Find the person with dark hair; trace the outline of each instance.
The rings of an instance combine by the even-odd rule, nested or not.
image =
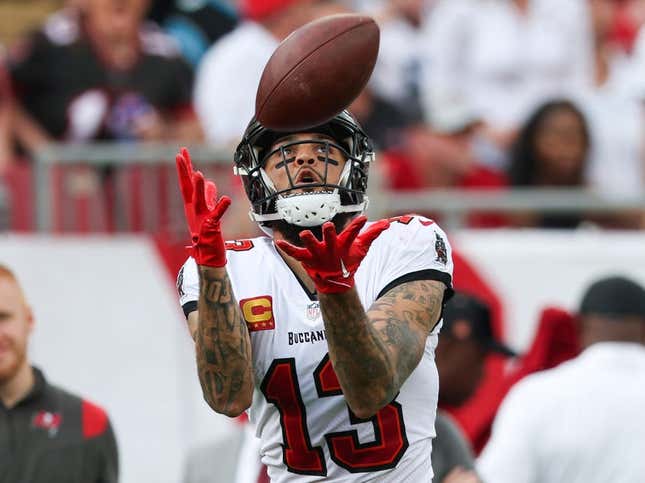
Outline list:
[[[116,483],[118,479],[118,452],[115,437],[107,414],[101,407],[51,384],[46,379],[42,371],[30,365],[27,352],[29,339],[35,324],[34,316],[16,276],[8,267],[0,265],[0,481],[8,483]]]
[[[547,102],[534,111],[522,128],[511,150],[511,157],[508,172],[509,184],[513,187],[576,188],[585,187],[585,173],[591,146],[591,138],[586,120],[580,109],[571,100],[559,99]],[[522,216],[515,219],[516,224],[551,228],[573,228],[583,221],[581,217],[573,215],[559,215],[557,216]]]
[[[509,357],[517,355],[511,349],[494,338],[492,330],[490,309],[484,302],[469,294],[457,292],[444,308],[442,330],[436,353],[436,359],[440,383],[439,406],[460,406],[474,393],[482,377],[486,356],[493,352]],[[474,458],[472,449],[461,431],[445,411],[439,410],[435,424],[437,435],[433,443],[432,464],[437,482],[451,481],[450,478],[457,480],[457,475],[465,481],[478,481],[474,468]]]
[[[445,306],[443,316],[443,325],[440,340],[436,353],[437,364],[440,377],[441,387],[439,396],[441,405],[458,406],[468,399],[475,390],[481,378],[486,355],[490,353],[497,353],[507,357],[516,357],[515,352],[503,343],[495,339],[492,330],[490,308],[477,297],[464,293],[455,293],[454,297]]]
[[[516,384],[508,394],[498,412],[493,427],[492,435],[478,462],[478,468],[484,481],[498,483],[531,483],[538,482],[561,483],[632,483],[645,481],[645,419],[642,414],[645,403],[645,288],[637,282],[622,276],[611,276],[596,280],[587,288],[580,302],[578,320],[583,351],[579,356],[554,368],[528,376]]]

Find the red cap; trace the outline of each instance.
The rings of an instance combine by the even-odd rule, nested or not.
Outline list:
[[[281,10],[301,0],[241,0],[241,11],[244,17],[254,20],[260,20]]]

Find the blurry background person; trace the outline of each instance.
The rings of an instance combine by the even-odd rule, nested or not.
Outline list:
[[[540,106],[528,119],[520,131],[517,139],[511,149],[508,177],[510,186],[517,188],[527,187],[538,188],[584,188],[587,184],[585,179],[591,147],[590,135],[586,120],[579,108],[570,101],[562,99],[549,101]],[[579,225],[583,218],[575,215],[542,216],[538,214],[513,216],[514,225],[519,226],[531,226],[545,228],[573,228]]]
[[[526,483],[540,481],[552,483],[603,482],[629,483],[645,481],[645,419],[642,414],[645,403],[645,289],[634,281],[617,276],[598,279],[589,286],[582,297],[579,309],[579,319],[583,351],[578,357],[555,368],[526,377],[512,388],[497,414],[491,438],[478,461],[478,468],[484,480],[497,483]]]
[[[14,133],[21,147],[29,154],[35,153],[52,141],[78,143],[97,141],[116,141],[120,142],[181,140],[186,143],[202,140],[202,132],[192,107],[192,70],[181,57],[175,42],[155,25],[144,20],[149,0],[77,0],[73,4],[49,16],[42,27],[12,49],[10,66],[15,96]],[[56,167],[52,170],[52,219],[57,229],[68,229],[75,225],[85,230],[117,231],[127,226],[152,226],[167,215],[168,205],[161,200],[164,167],[104,164],[88,165]],[[143,199],[156,199],[157,213],[141,215],[134,206]],[[18,201],[11,204],[19,209]]]
[[[576,89],[590,82],[591,52],[585,20],[585,0],[571,0],[564,2],[557,0],[440,0],[433,9],[426,27],[426,41],[427,57],[423,64],[422,96],[426,110],[431,116],[437,96],[459,94],[485,121],[488,135],[502,147],[508,146],[518,127],[530,110],[549,97]]]
[[[40,370],[30,366],[27,354],[28,341],[34,326],[34,317],[17,280],[14,275],[7,267],[0,265],[0,481],[15,483],[67,483],[75,481],[86,483],[114,483],[118,481],[118,459],[116,443],[108,417],[102,408],[48,383]]]
[[[634,58],[629,56],[616,41],[614,36],[615,26],[624,2],[612,0],[586,0],[588,8],[587,16],[593,56],[592,71],[592,82],[575,93],[575,99],[588,120],[592,141],[588,174],[589,183],[595,190],[612,197],[639,196],[645,188],[645,106],[634,87],[645,77],[642,66],[638,66]],[[639,221],[627,218],[618,223],[618,227],[634,227]]]
[[[24,146],[31,152],[50,139],[74,141],[105,140],[165,140],[169,139],[198,140],[202,134],[191,107],[192,75],[190,67],[180,56],[174,41],[153,24],[143,22],[149,0],[82,0],[77,7],[64,9],[49,17],[42,28],[13,51],[11,73],[21,114],[16,121],[17,133]],[[25,129],[38,132],[39,136],[23,134]]]
[[[420,100],[421,65],[426,47],[423,30],[428,14],[436,0],[346,0],[347,3],[358,10],[374,17],[380,28],[380,38],[379,55],[369,85],[376,96],[394,105],[411,122],[419,122],[424,118]]]
[[[474,392],[482,378],[486,356],[493,352],[509,357],[516,356],[511,349],[494,339],[492,330],[490,309],[482,301],[466,293],[458,292],[445,306],[443,314],[443,324],[435,356],[440,379],[439,405],[456,407],[464,403]],[[437,436],[433,442],[432,463],[436,482],[478,480],[474,471],[474,457],[470,445],[450,416],[443,410],[439,409],[435,425]]]

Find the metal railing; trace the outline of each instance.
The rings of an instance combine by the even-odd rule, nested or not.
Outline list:
[[[35,154],[35,181],[36,211],[35,215],[37,230],[44,232],[51,231],[52,170],[53,166],[76,166],[81,165],[99,168],[122,168],[136,165],[145,167],[174,166],[175,158],[179,147],[179,143],[129,143],[96,142],[82,144],[60,143],[52,143]],[[199,167],[209,166],[231,167],[232,151],[205,145],[195,145],[190,148],[191,158]],[[169,181],[169,190],[177,190],[176,178],[172,177]]]
[[[441,214],[445,228],[457,228],[463,226],[468,215],[474,213],[495,213],[514,214],[531,212],[550,215],[591,214],[609,214],[638,212],[645,213],[645,196],[627,197],[612,197],[587,189],[522,188],[522,189],[495,190],[485,189],[451,190],[431,190],[389,193],[382,193],[383,199],[378,201],[393,212],[413,212],[421,209]]]
[[[645,195],[633,197],[612,198],[590,190],[551,189],[481,190],[433,190],[402,192],[392,192],[380,188],[381,180],[376,175],[370,189],[370,216],[383,217],[392,213],[415,212],[430,212],[441,217],[443,224],[448,230],[464,226],[467,215],[474,213],[503,213],[508,214],[530,212],[545,214],[573,214],[592,213],[607,214],[636,212],[645,213]],[[153,166],[173,165],[178,143],[155,144],[141,143],[92,143],[88,144],[53,144],[36,154],[36,214],[37,226],[40,231],[49,231],[51,227],[50,205],[51,201],[51,168],[55,166],[88,165],[96,167],[126,167],[134,165]],[[200,145],[190,147],[193,160],[200,167],[211,166],[229,169],[232,162],[232,150]],[[176,192],[176,181],[174,177],[168,181]]]

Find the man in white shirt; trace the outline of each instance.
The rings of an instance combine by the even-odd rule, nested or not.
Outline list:
[[[496,483],[583,483],[635,483],[645,481],[645,418],[643,414],[645,403],[645,289],[634,281],[621,277],[611,277],[596,281],[586,291],[580,306],[581,344],[585,349],[578,357],[553,369],[529,376],[514,386],[499,410],[490,441],[480,457],[478,468],[485,482]]]
[[[523,121],[533,108],[549,97],[576,90],[590,82],[591,49],[585,20],[586,0],[460,0],[444,0],[437,2],[426,25],[426,57],[423,62],[421,93],[428,115],[432,114],[437,98],[459,96],[468,102],[471,110],[480,114],[491,130],[501,134],[514,131]]]

